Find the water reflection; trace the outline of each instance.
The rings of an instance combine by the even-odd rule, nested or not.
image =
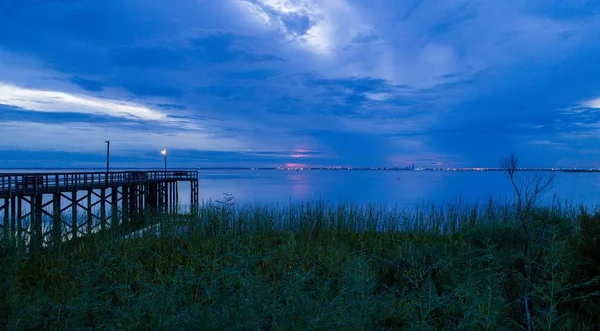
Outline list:
[[[436,172],[414,171],[308,171],[203,171],[200,175],[200,195],[204,200],[220,198],[224,191],[233,194],[237,201],[280,203],[318,198],[333,201],[348,200],[360,203],[370,202],[401,205],[427,203],[445,204],[460,201],[467,202],[485,201],[490,197],[503,201],[513,199],[513,193],[511,185],[501,172]],[[550,202],[556,193],[560,199],[593,205],[600,200],[600,174],[592,173],[556,173],[553,189],[543,197],[543,202]]]
[[[292,192],[296,198],[304,200],[309,199],[309,195],[310,189],[309,181],[306,175],[305,176],[306,171],[301,171],[294,174],[290,174],[289,177],[291,184]]]

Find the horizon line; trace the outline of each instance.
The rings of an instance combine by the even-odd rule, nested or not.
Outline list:
[[[303,167],[299,166],[295,167],[279,166],[249,166],[245,167],[223,166],[217,167],[173,167],[167,170],[189,170],[193,169],[202,170],[361,170],[365,171],[370,170],[374,171],[391,170],[414,171],[502,171],[503,169],[499,167],[415,167],[415,168],[395,166],[311,166]],[[94,170],[105,170],[107,167],[99,167],[94,167],[0,167],[0,170]],[[600,167],[521,167],[516,170],[523,171],[565,171],[572,170],[595,171],[600,171]],[[164,167],[111,167],[110,170],[164,170]]]

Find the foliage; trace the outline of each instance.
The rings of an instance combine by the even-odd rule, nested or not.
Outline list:
[[[157,226],[124,238],[108,234],[84,241],[71,249],[34,258],[23,258],[8,237],[0,247],[0,266],[3,277],[0,287],[0,330],[93,328],[124,329],[430,329],[527,329],[522,300],[524,292],[531,299],[530,320],[536,330],[585,330],[599,324],[600,308],[598,301],[598,247],[600,213],[558,204],[547,208],[533,208],[529,216],[531,233],[525,234],[514,205],[502,205],[491,201],[484,205],[428,206],[405,210],[374,205],[334,204],[316,200],[282,207],[259,205],[238,205],[228,195],[221,203],[203,205],[197,217],[183,220],[179,217],[159,216]],[[522,253],[527,240],[530,248],[526,256]]]

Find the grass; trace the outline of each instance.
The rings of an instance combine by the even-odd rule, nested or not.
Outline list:
[[[376,205],[334,204],[318,201],[279,207],[260,205],[237,205],[227,198],[222,202],[202,205],[198,218],[183,221],[175,217],[159,217],[160,226],[123,238],[108,234],[84,240],[74,248],[37,257],[24,257],[7,237],[0,248],[0,329],[6,330],[103,328],[108,329],[258,329],[279,330],[302,329],[411,329],[512,330],[527,329],[528,318],[536,330],[587,330],[600,326],[600,257],[600,212],[556,201],[549,207],[535,209],[530,218],[532,234],[526,235],[516,218],[514,205],[489,202],[475,205],[460,204],[443,207],[429,206],[401,209]],[[526,242],[532,242],[526,251],[522,248]]]

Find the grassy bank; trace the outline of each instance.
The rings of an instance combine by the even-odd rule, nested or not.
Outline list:
[[[198,219],[188,222],[162,217],[160,231],[148,231],[126,239],[108,235],[83,242],[76,249],[35,258],[23,258],[7,239],[0,250],[0,330],[105,328],[112,329],[441,329],[527,329],[528,320],[536,330],[584,330],[600,324],[600,284],[596,279],[600,274],[600,212],[557,203],[549,208],[538,208],[527,215],[528,225],[525,229],[513,206],[491,202],[479,205],[432,206],[405,210],[372,205],[332,204],[317,201],[280,208],[261,206],[237,206],[226,202],[203,206]]]

